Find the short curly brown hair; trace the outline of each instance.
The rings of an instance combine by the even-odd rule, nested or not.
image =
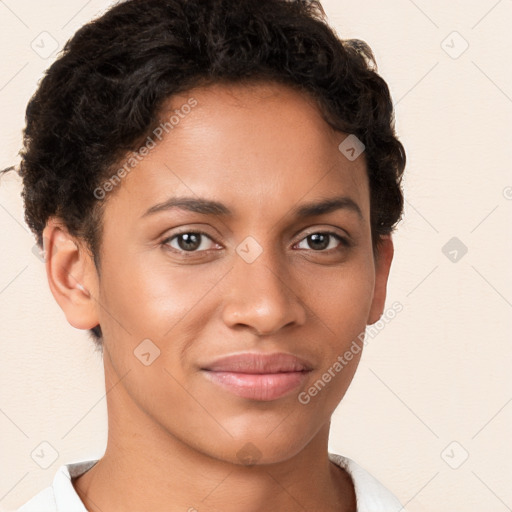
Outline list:
[[[164,102],[173,96],[198,86],[221,82],[242,83],[263,79],[288,85],[314,97],[327,123],[337,130],[357,136],[364,143],[370,192],[372,243],[376,251],[381,237],[392,232],[404,212],[401,182],[406,160],[404,148],[395,135],[393,106],[387,84],[378,74],[374,55],[367,43],[355,39],[341,40],[329,25],[320,2],[315,0],[128,0],[117,4],[100,17],[79,29],[47,71],[26,109],[26,124],[19,173],[22,178],[26,222],[36,236],[39,247],[43,247],[42,232],[50,216],[59,216],[71,234],[85,240],[99,272],[103,202],[93,193],[127,153],[136,150],[152,131]],[[97,345],[101,347],[101,330],[99,326],[89,331]]]

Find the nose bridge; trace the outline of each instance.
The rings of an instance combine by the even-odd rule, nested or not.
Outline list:
[[[232,270],[229,274],[229,290],[226,296],[224,315],[225,322],[231,325],[242,324],[252,327],[260,333],[271,333],[291,323],[302,324],[305,319],[305,312],[299,299],[293,290],[292,283],[287,283],[288,273],[284,269],[282,255],[265,241],[259,242],[253,237],[248,237],[237,246]]]

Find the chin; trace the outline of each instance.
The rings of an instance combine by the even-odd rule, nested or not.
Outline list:
[[[248,466],[253,466],[280,463],[292,458],[307,446],[318,430],[301,427],[301,423],[293,421],[293,431],[283,418],[287,415],[282,416],[272,424],[266,422],[252,423],[252,428],[247,428],[238,432],[228,429],[232,436],[227,435],[217,439],[212,435],[205,434],[202,438],[200,445],[196,448],[214,458],[233,464]],[[208,440],[213,444],[205,445],[204,440]]]

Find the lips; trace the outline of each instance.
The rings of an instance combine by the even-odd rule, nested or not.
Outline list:
[[[277,373],[304,371],[311,370],[312,366],[308,362],[293,355],[284,353],[265,354],[259,353],[240,353],[221,358],[204,367],[205,370],[213,371],[260,374]]]
[[[202,368],[205,377],[225,390],[240,397],[253,400],[264,401],[276,400],[287,395],[302,384],[313,367],[308,361],[290,354],[284,353],[265,354],[259,353],[240,353],[218,359]]]

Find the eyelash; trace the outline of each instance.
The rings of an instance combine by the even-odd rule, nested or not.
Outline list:
[[[163,240],[160,244],[167,250],[179,253],[187,257],[192,257],[195,255],[202,253],[208,252],[211,250],[193,251],[186,251],[179,249],[169,247],[169,242],[182,235],[187,234],[201,235],[211,240],[212,242],[216,243],[211,236],[204,232],[199,230],[194,231],[188,230],[173,235]],[[330,231],[316,231],[309,233],[295,244],[296,245],[312,235],[317,234],[328,235],[338,240],[343,248],[348,248],[352,245],[350,241],[337,233]],[[339,248],[333,248],[335,249],[323,250],[318,250],[310,249],[312,252],[319,253],[329,254],[333,251],[341,250]]]

